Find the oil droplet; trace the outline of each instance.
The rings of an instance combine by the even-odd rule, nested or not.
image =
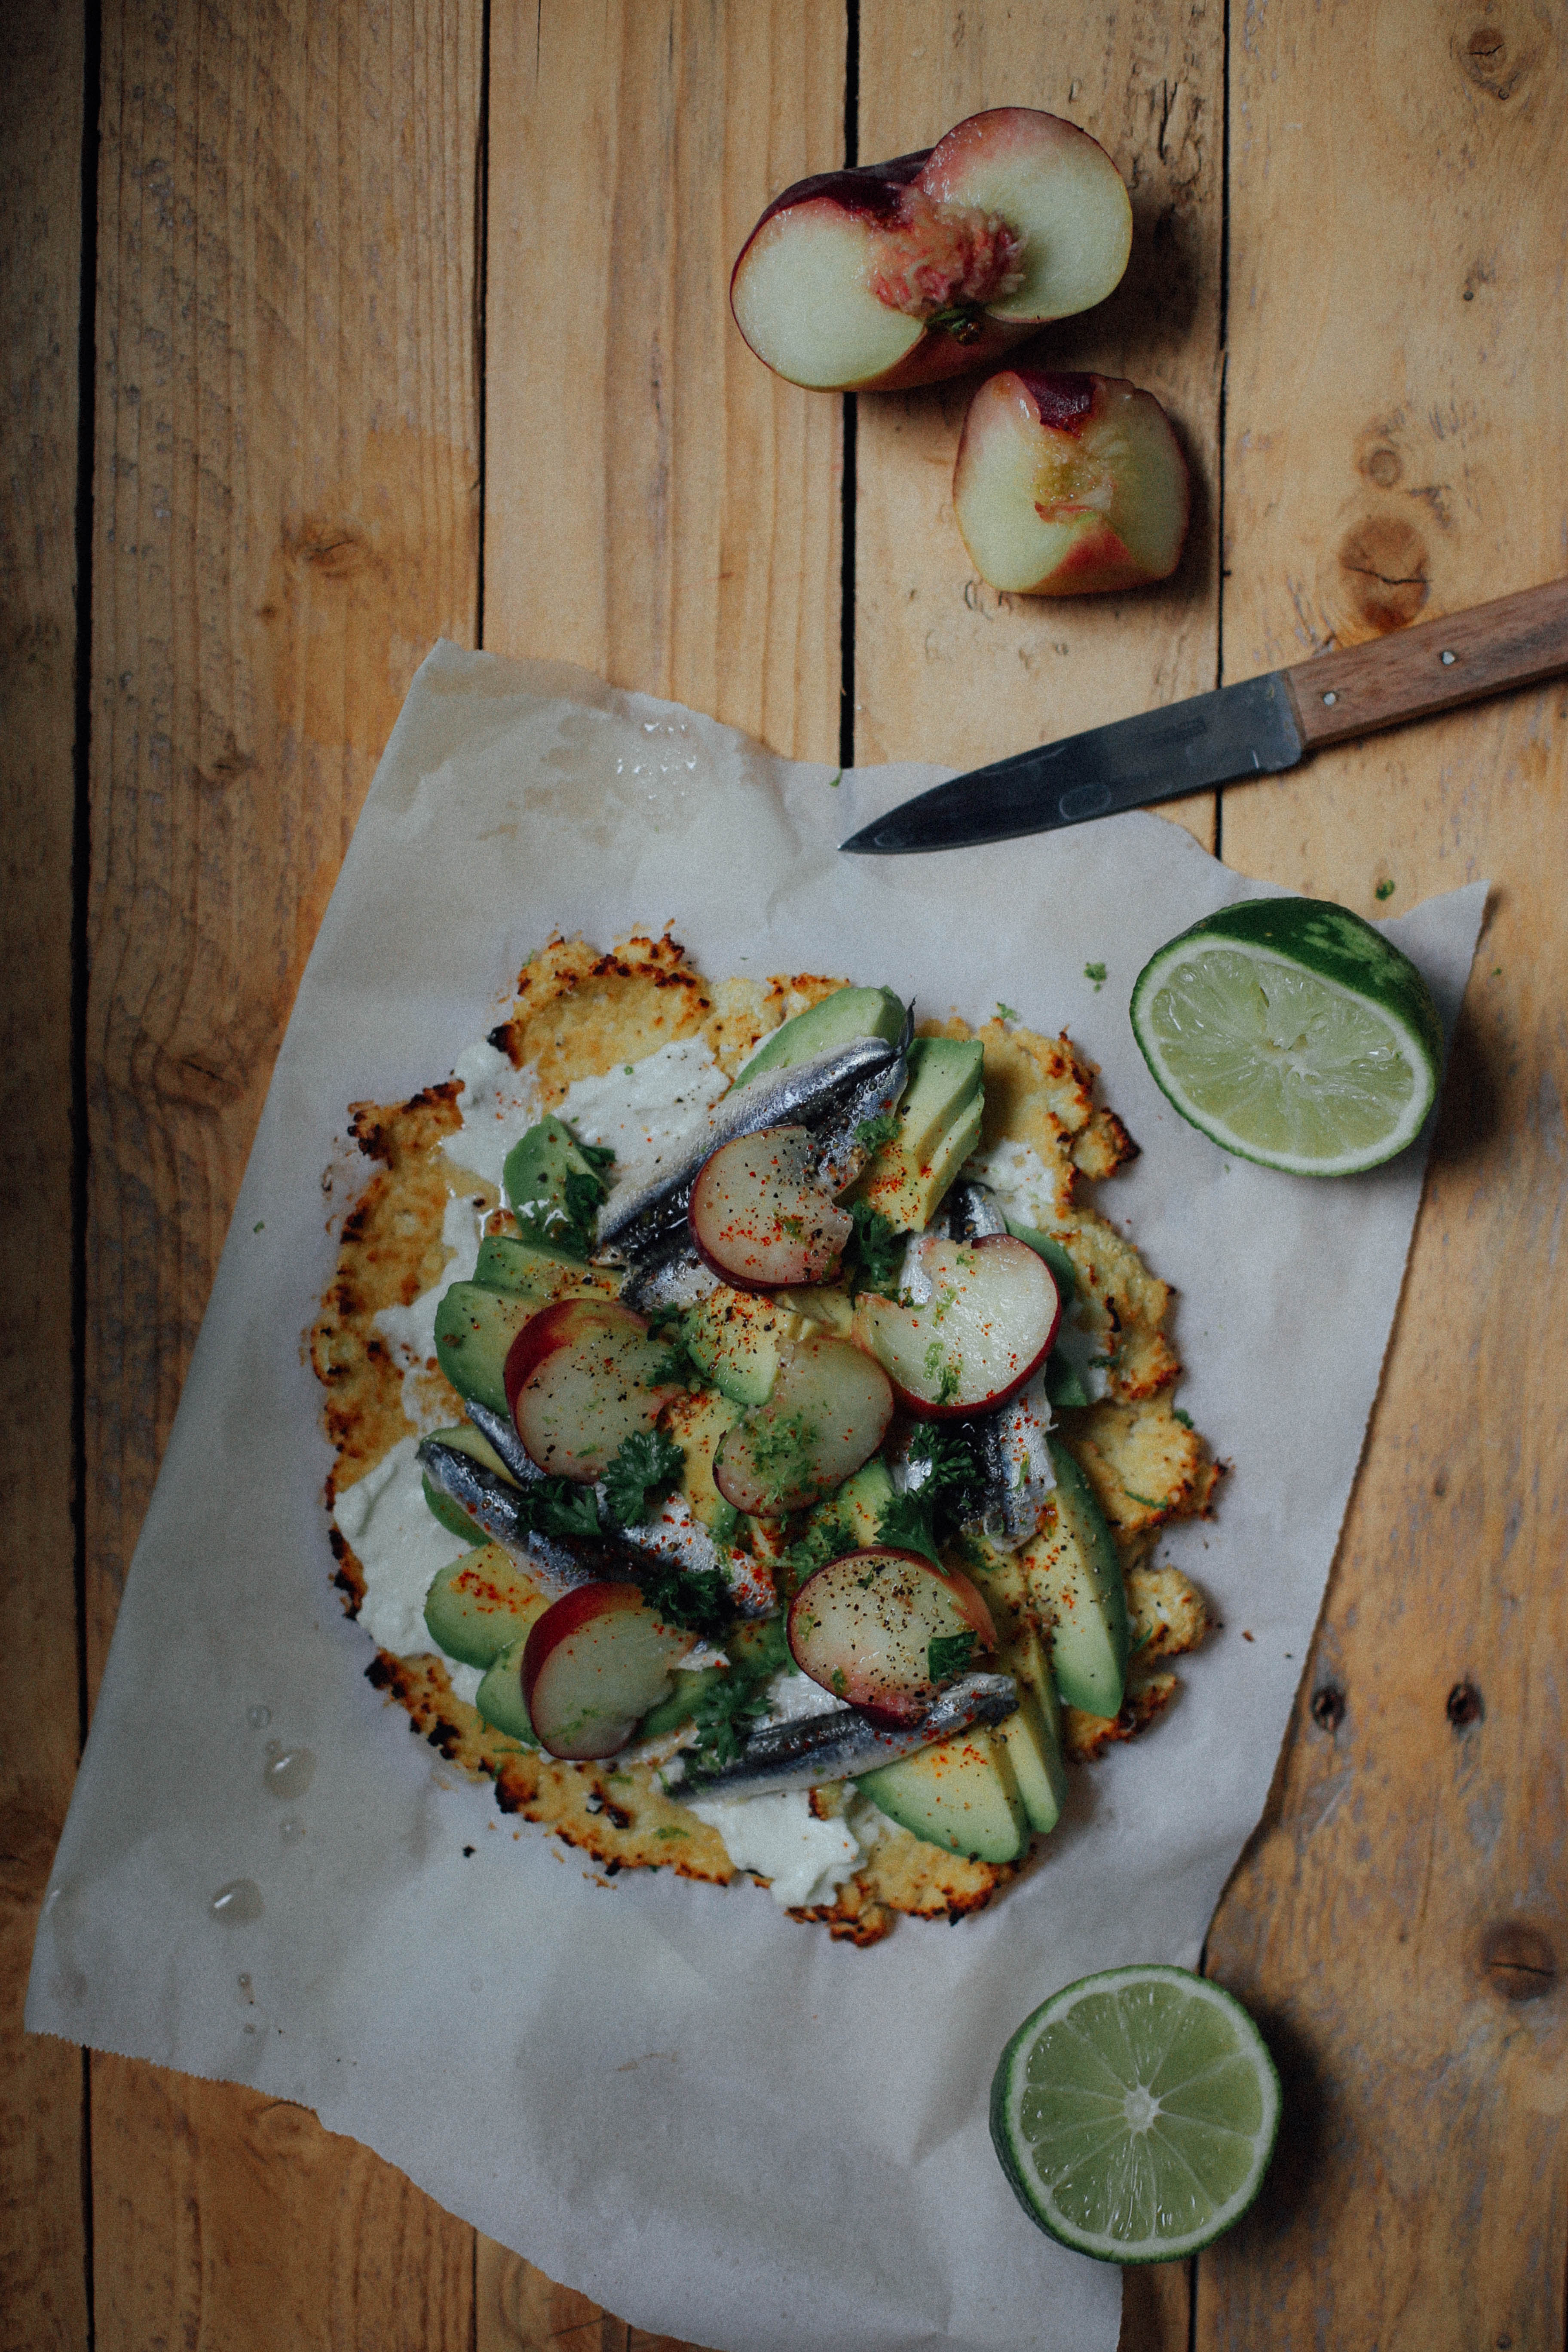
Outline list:
[[[262,1895],[258,1885],[248,1878],[226,1883],[216,1892],[209,1903],[210,1916],[226,1925],[237,1925],[252,1921],[261,1916],[264,1907]]]
[[[271,1721],[271,1709],[266,1706],[258,1703],[247,1707],[247,1719],[251,1727],[258,1729],[265,1727]]]
[[[289,1816],[280,1823],[280,1838],[285,1844],[295,1844],[303,1839],[306,1833],[304,1822],[296,1817]]]
[[[308,1748],[288,1749],[276,1741],[268,1741],[263,1776],[264,1785],[275,1796],[286,1801],[304,1796],[310,1785],[316,1767],[315,1754]]]

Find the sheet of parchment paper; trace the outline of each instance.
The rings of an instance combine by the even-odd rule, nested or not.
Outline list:
[[[1019,2211],[991,2153],[984,2113],[993,2064],[1012,2027],[1057,1986],[1125,1959],[1194,1962],[1214,1902],[1260,1809],[1319,1608],[1393,1318],[1421,1185],[1424,1146],[1368,1178],[1320,1185],[1232,1162],[1172,1113],[1145,1071],[1126,1020],[1131,981],[1157,943],[1256,885],[1214,862],[1179,828],[1141,814],[983,850],[896,859],[838,857],[839,839],[940,772],[897,767],[846,774],[781,761],[708,719],[552,665],[513,665],[438,646],[420,670],[382,762],[300,987],[127,1591],[36,1948],[27,2025],[302,2103],[399,2166],[446,2206],[637,2325],[731,2352],[906,2352],[938,2344],[995,2352],[1115,2346],[1120,2275],[1057,2248]],[[526,953],[556,929],[599,941],[668,922],[710,974],[811,969],[891,985],[928,1012],[986,1019],[1002,999],[1038,1031],[1071,1030],[1143,1152],[1099,1198],[1178,1292],[1183,1403],[1233,1469],[1213,1521],[1173,1530],[1162,1549],[1208,1593],[1225,1630],[1180,1667],[1184,1690],[1155,1730],[1078,1774],[1067,1822],[1026,1879],[959,1927],[908,1921],[865,1952],[788,1919],[748,1880],[723,1890],[642,1871],[597,1885],[569,1849],[498,1816],[489,1790],[458,1780],[366,1684],[367,1636],[340,1615],[320,1496],[329,1463],[301,1340],[333,1261],[320,1182],[352,1099],[395,1100],[448,1073],[456,1052],[488,1028]],[[1486,894],[1477,882],[1386,927],[1425,969],[1450,1023],[1463,989]],[[267,1785],[267,1738],[316,1759],[308,1790]],[[218,1889],[247,1879],[256,1906],[209,1907]]]

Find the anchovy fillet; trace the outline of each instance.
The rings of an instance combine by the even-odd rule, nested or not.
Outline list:
[[[614,1191],[599,1213],[597,1258],[622,1263],[673,1238],[682,1229],[689,1187],[704,1161],[724,1142],[775,1126],[797,1124],[817,1129],[843,1116],[868,1082],[890,1072],[901,1055],[899,1045],[870,1036],[826,1051],[790,1067],[763,1075],[722,1097],[702,1118],[667,1145],[651,1178]]]
[[[1057,1484],[1046,1436],[1053,1421],[1043,1369],[1018,1392],[996,1411],[966,1423],[963,1430],[980,1460],[984,1486],[979,1507],[965,1522],[965,1532],[979,1532],[998,1550],[1016,1550],[1036,1533],[1040,1511]],[[1007,1233],[1005,1219],[993,1192],[983,1183],[963,1179],[951,1189],[946,1205],[949,1232],[954,1240],[973,1240]]]
[[[865,1139],[863,1129],[895,1108],[907,1087],[909,1072],[908,1055],[913,1034],[913,1005],[908,1008],[893,1061],[888,1067],[867,1077],[820,1140],[816,1178],[835,1197],[846,1191],[863,1171],[872,1155],[872,1147]]]
[[[521,1485],[490,1470],[458,1448],[428,1437],[418,1447],[418,1460],[432,1484],[459,1505],[486,1536],[563,1591],[588,1580],[633,1579],[658,1559],[672,1559],[685,1570],[717,1570],[722,1577],[738,1614],[766,1615],[776,1606],[776,1594],[768,1573],[748,1556],[721,1549],[679,1494],[668,1496],[632,1535],[594,1537],[548,1534],[531,1528]],[[504,1448],[500,1416],[487,1412],[483,1432],[507,1460],[521,1448],[514,1435]],[[543,1475],[525,1454],[526,1485]]]
[[[487,1440],[518,1482],[526,1486],[545,1475],[526,1453],[511,1417],[469,1399],[465,1405],[467,1416]]]
[[[660,1308],[689,1307],[719,1287],[719,1277],[700,1256],[687,1229],[683,1209],[679,1224],[672,1236],[637,1258],[622,1286],[620,1302],[637,1313],[647,1314]]]
[[[807,1788],[857,1778],[978,1724],[1003,1722],[1018,1706],[1017,1690],[1011,1675],[970,1675],[942,1692],[918,1722],[894,1729],[878,1726],[858,1709],[847,1706],[754,1729],[739,1760],[710,1772],[669,1767],[663,1776],[667,1790],[678,1799],[690,1796],[736,1798]]]

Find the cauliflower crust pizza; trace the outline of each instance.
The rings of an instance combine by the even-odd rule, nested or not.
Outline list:
[[[494,1784],[499,1807],[557,1834],[610,1874],[649,1865],[721,1884],[747,1873],[795,1916],[868,1945],[901,1913],[952,1919],[981,1907],[1048,1843],[1068,1770],[1148,1728],[1176,1694],[1172,1661],[1209,1630],[1200,1593],[1155,1553],[1163,1523],[1208,1511],[1218,1469],[1173,1398],[1181,1368],[1165,1328],[1172,1295],[1086,1197],[1136,1153],[1074,1046],[1006,1021],[912,1023],[893,993],[817,975],[710,981],[673,940],[634,935],[608,952],[557,937],[524,966],[510,1016],[441,1083],[396,1106],[354,1106],[351,1131],[368,1165],[310,1339],[335,1463],[328,1484],[336,1585],[377,1646],[368,1674],[444,1758]]]

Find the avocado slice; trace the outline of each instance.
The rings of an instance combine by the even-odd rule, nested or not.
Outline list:
[[[552,1113],[529,1129],[509,1153],[503,1167],[503,1192],[521,1228],[554,1250],[576,1259],[585,1259],[592,1245],[597,1209],[607,1190],[604,1173],[615,1156],[606,1148],[581,1145],[570,1128]]]
[[[733,1084],[739,1087],[761,1073],[792,1067],[819,1054],[871,1035],[895,1045],[903,1030],[906,1014],[904,1003],[888,988],[844,987],[785,1022],[767,1037],[741,1070]]]
[[[509,1411],[504,1381],[505,1363],[512,1343],[520,1331],[545,1302],[535,1296],[506,1293],[468,1282],[451,1285],[437,1307],[435,1323],[437,1362],[459,1395],[504,1414]]]
[[[885,1814],[924,1842],[982,1862],[1008,1863],[1018,1859],[1029,1847],[1030,1823],[1007,1751],[989,1727],[976,1727],[861,1777],[857,1785]]]
[[[1062,1701],[1104,1718],[1119,1714],[1124,1696],[1129,1635],[1124,1581],[1114,1543],[1082,1470],[1063,1444],[1054,1436],[1047,1440],[1056,1477],[1054,1526],[1033,1539],[1022,1555],[1031,1591],[1050,1614],[1049,1656],[1056,1686]]]
[[[1071,1303],[1077,1286],[1077,1275],[1072,1259],[1061,1243],[1024,1222],[1005,1215],[1007,1232],[1014,1237],[1021,1240],[1046,1261],[1056,1282],[1064,1309]]]
[[[551,1602],[537,1584],[500,1546],[486,1542],[438,1571],[427,1593],[424,1611],[427,1630],[439,1649],[452,1658],[478,1667],[489,1668],[503,1651],[523,1639]]]
[[[962,1165],[979,1142],[984,1113],[984,1048],[979,1041],[920,1037],[909,1048],[910,1080],[898,1111],[898,1132],[873,1155],[858,1190],[900,1232],[922,1230]]]
[[[1020,1702],[1016,1712],[995,1729],[1006,1753],[1032,1832],[1044,1834],[1055,1829],[1066,1797],[1067,1780],[1060,1742],[1059,1704],[1044,1643],[1034,1627],[1025,1626],[1008,1645],[1003,1667],[1014,1676]]]
[[[522,1696],[521,1664],[528,1636],[524,1632],[503,1650],[485,1672],[473,1702],[481,1717],[494,1728],[532,1748],[539,1745]]]
[[[815,1327],[803,1317],[777,1306],[772,1297],[721,1286],[691,1307],[681,1325],[688,1349],[701,1371],[726,1398],[749,1408],[765,1402],[778,1370],[779,1345],[808,1335]]]
[[[549,1302],[564,1274],[582,1275],[584,1262],[531,1234],[497,1234],[485,1236],[480,1242],[473,1280],[480,1286],[523,1295],[537,1295],[540,1305]]]
[[[858,1545],[862,1548],[876,1546],[882,1540],[879,1532],[880,1516],[895,1492],[890,1474],[882,1457],[876,1455],[847,1481],[819,1507],[825,1518],[830,1516],[847,1520],[855,1528]]]
[[[484,1467],[516,1484],[510,1470],[482,1433],[470,1422],[433,1432],[434,1440],[480,1463]],[[422,1479],[425,1500],[436,1519],[451,1533],[472,1541],[484,1541],[483,1532],[455,1500],[435,1486],[426,1474]]]

